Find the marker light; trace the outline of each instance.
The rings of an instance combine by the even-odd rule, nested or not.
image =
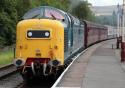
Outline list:
[[[45,32],[45,36],[48,37],[49,36],[49,32]]]
[[[28,36],[32,36],[32,32],[28,32]]]

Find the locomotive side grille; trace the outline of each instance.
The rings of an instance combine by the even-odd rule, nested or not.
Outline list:
[[[68,49],[68,30],[64,30],[64,51],[67,51]]]

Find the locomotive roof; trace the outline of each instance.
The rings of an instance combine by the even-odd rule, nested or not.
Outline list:
[[[46,16],[48,16],[48,17],[52,17],[56,19],[57,18],[57,19],[65,19],[65,14],[67,13],[59,9],[50,6],[40,6],[40,7],[37,7],[28,11],[27,13],[22,17],[23,19],[34,19],[34,18],[39,18],[40,19],[40,18],[45,18],[45,17],[47,18]],[[45,15],[47,15],[45,16]]]

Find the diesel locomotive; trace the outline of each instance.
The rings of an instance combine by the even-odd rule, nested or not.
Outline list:
[[[79,52],[91,45],[100,41],[107,39],[108,37],[107,33],[108,31],[107,27],[100,25],[95,24],[87,21],[81,21],[75,17],[59,9],[53,7],[47,6],[40,6],[29,11],[23,16],[23,20],[21,21],[17,24],[16,37],[16,48],[14,64],[20,72],[25,80],[29,80],[36,76],[41,77],[55,76],[55,77],[72,61],[71,57],[72,57]]]

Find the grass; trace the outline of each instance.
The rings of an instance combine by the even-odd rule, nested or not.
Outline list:
[[[0,51],[0,66],[6,65],[12,63],[14,58],[14,51],[13,50],[10,50],[6,51],[2,51],[4,52]]]

